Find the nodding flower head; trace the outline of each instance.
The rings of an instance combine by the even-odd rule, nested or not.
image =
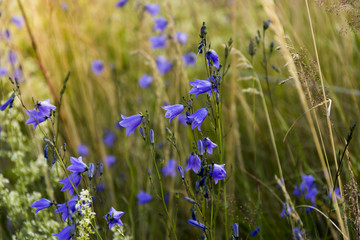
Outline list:
[[[123,7],[128,1],[129,0],[119,0],[121,1],[117,2],[116,7],[119,8]]]
[[[60,181],[58,182],[64,184],[63,188],[60,190],[63,191],[69,190],[69,194],[72,196],[74,192],[74,186],[76,189],[81,180],[81,175],[78,173],[76,173],[74,172]]]
[[[196,228],[206,229],[206,226],[203,224],[202,224],[195,220],[191,219],[187,221],[189,222],[188,223],[192,225],[193,226],[198,227]]]
[[[161,11],[159,4],[148,3],[150,4],[146,4],[145,7],[145,11],[147,11],[150,15],[154,16],[158,15]]]
[[[219,68],[219,58],[217,54],[213,49],[209,49],[206,54],[206,58],[208,62],[208,65],[210,65],[210,62],[215,68]]]
[[[140,114],[138,114],[131,116],[127,117],[122,115],[121,116],[123,120],[119,122],[119,125],[126,128],[126,133],[128,137],[130,134],[134,134],[135,128],[139,126],[142,122],[143,118]]]
[[[69,240],[74,236],[75,232],[75,225],[73,222],[71,225],[66,227],[58,233],[56,234],[54,234],[52,235],[58,238],[58,240]]]
[[[176,105],[172,105],[162,106],[162,108],[168,112],[165,113],[165,117],[168,118],[169,118],[169,122],[170,124],[171,120],[177,116],[184,110],[185,106],[181,104],[174,104]]]
[[[50,200],[43,198],[39,200],[34,202],[31,206],[32,208],[36,208],[36,209],[35,213],[39,212],[41,210],[49,207],[53,204]]]
[[[48,119],[48,116],[44,115],[43,113],[39,112],[35,109],[31,110],[26,110],[26,112],[29,117],[26,122],[26,124],[33,124],[34,129],[36,129],[37,125],[47,120],[45,119]]]
[[[164,176],[168,176],[175,177],[176,175],[176,160],[174,159],[170,159],[167,164],[163,167],[162,171]]]
[[[12,94],[10,98],[2,105],[0,106],[0,110],[3,111],[8,107],[10,108],[8,109],[11,109],[13,105],[14,99],[14,94]]]
[[[176,34],[176,38],[178,42],[182,45],[186,44],[188,38],[188,34],[186,33],[185,33],[178,31]]]
[[[57,107],[51,104],[50,103],[50,99],[46,99],[46,100],[38,102],[37,104],[37,108],[39,112],[47,116],[50,116],[51,112],[52,110],[53,112],[56,108]]]
[[[198,130],[201,131],[201,125],[203,121],[204,121],[207,116],[208,112],[207,109],[203,108],[200,109],[191,115],[187,117],[188,120],[191,124],[191,128],[194,129],[196,127],[198,127]]]
[[[219,180],[221,180],[225,178],[226,177],[226,173],[225,168],[224,169],[225,164],[220,165],[216,164],[211,164],[210,167],[209,173],[211,177],[215,180],[215,184],[217,184]]]
[[[150,38],[151,48],[151,49],[155,50],[153,49],[161,49],[166,47],[166,43],[167,41],[166,36],[161,35],[159,36],[154,36]]]
[[[217,147],[217,144],[213,143],[210,139],[206,137],[205,139],[204,137],[203,141],[202,139],[204,148],[207,153],[212,154],[213,152],[213,148]]]
[[[160,17],[154,20],[154,30],[159,30],[157,31],[163,32],[165,29],[168,23],[168,22],[164,17]]]
[[[138,204],[143,205],[141,204],[145,204],[151,201],[152,200],[152,196],[149,194],[143,191],[140,191],[139,195],[138,193],[137,196],[138,200]]]
[[[204,93],[208,93],[211,97],[212,85],[212,84],[210,81],[206,80],[202,80],[194,79],[196,81],[192,82],[189,82],[189,84],[193,87],[189,92],[189,94],[195,94],[195,98],[200,94]]]
[[[87,165],[82,161],[82,157],[81,156],[78,158],[70,157],[71,164],[67,169],[75,173],[81,173],[87,171],[88,169]]]
[[[182,61],[183,59],[184,66],[192,66],[196,64],[196,54],[192,52],[190,52],[182,56]]]
[[[188,164],[186,170],[187,171],[191,169],[196,173],[198,173],[201,165],[201,161],[199,157],[198,157],[193,151],[189,157],[188,162]]]
[[[156,59],[156,63],[158,71],[160,75],[164,75],[171,70],[172,66],[172,65],[165,56],[157,56]]]
[[[139,84],[141,88],[148,88],[153,81],[153,77],[146,74],[143,74],[141,78],[138,81]],[[151,39],[150,40],[151,42]]]

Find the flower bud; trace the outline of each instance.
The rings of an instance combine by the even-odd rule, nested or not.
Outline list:
[[[179,173],[180,174],[182,179],[184,179],[184,170],[183,169],[179,164],[177,168]]]
[[[153,129],[150,129],[149,134],[150,143],[153,144],[154,144],[154,133]]]
[[[235,238],[239,238],[239,230],[238,223],[234,223],[233,226],[233,234]]]
[[[103,163],[100,163],[99,167],[99,171],[101,177],[103,173]]]
[[[193,204],[196,204],[196,201],[188,197],[184,197],[185,200]]]
[[[146,139],[144,130],[141,126],[139,129],[141,135],[144,140]]]
[[[95,170],[95,167],[93,163],[90,163],[88,171],[88,176],[89,180],[92,180]]]
[[[204,153],[205,152],[203,144],[201,140],[199,139],[197,143],[198,152],[201,157]]]
[[[270,18],[269,20],[265,21],[263,25],[263,29],[266,30],[268,29],[271,22]]]

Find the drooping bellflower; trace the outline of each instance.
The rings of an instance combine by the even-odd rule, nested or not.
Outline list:
[[[141,88],[146,88],[150,86],[150,85],[153,81],[153,77],[146,74],[144,74],[138,81],[139,84]]]
[[[76,210],[75,206],[78,200],[78,197],[76,196],[74,196],[74,198],[68,201],[63,204],[57,204],[58,207],[59,208],[54,211],[57,213],[61,213],[62,215],[62,221],[65,222],[68,218],[72,221],[71,215],[73,215],[74,214]]]
[[[191,128],[193,129],[197,127],[198,127],[198,130],[201,131],[201,125],[203,121],[204,121],[207,116],[208,112],[207,109],[203,108],[200,109],[191,115],[187,117],[188,121],[191,122]]]
[[[37,104],[37,108],[39,112],[47,116],[50,116],[51,111],[54,111],[56,108],[57,107],[51,104],[50,103],[50,99],[46,99],[46,100],[38,102]]]
[[[198,228],[205,229],[206,229],[206,226],[202,224],[195,220],[191,219],[187,221],[189,222],[188,223]]]
[[[176,105],[172,105],[162,106],[162,108],[168,112],[165,113],[165,117],[168,118],[169,118],[169,122],[170,124],[171,120],[177,116],[184,110],[185,106],[181,104],[174,104]]]
[[[18,28],[19,29],[21,29],[23,27],[24,23],[24,18],[21,16],[13,16],[11,19],[11,23],[15,24]]]
[[[109,229],[110,229],[115,225],[120,225],[122,226],[123,224],[120,218],[124,213],[125,212],[117,211],[112,207],[111,208],[108,214],[107,213],[104,217],[109,225]]]
[[[106,133],[103,139],[104,144],[109,147],[112,147],[113,146],[116,139],[116,135],[111,131],[109,130],[107,131],[106,132]]]
[[[149,194],[143,191],[140,191],[139,195],[138,193],[137,196],[138,200],[138,204],[143,205],[141,204],[145,204],[151,201],[152,200],[152,196]]]
[[[118,8],[120,8],[124,6],[128,1],[129,0],[121,0],[118,2],[117,3],[115,6]]]
[[[96,74],[96,75],[100,75],[103,72],[104,68],[103,62],[100,60],[94,60],[92,63],[92,72]]]
[[[191,66],[195,65],[196,61],[196,54],[192,52],[190,52],[182,56],[182,61],[183,59],[184,66]]]
[[[73,173],[66,177],[62,180],[61,180],[58,182],[64,185],[61,191],[64,191],[69,190],[69,194],[72,196],[74,192],[73,184],[75,188],[78,186],[81,180],[81,175],[77,173]]]
[[[69,240],[74,236],[75,232],[75,225],[74,223],[72,224],[71,225],[66,227],[58,233],[56,234],[54,234],[52,235],[58,238],[58,240]]]
[[[209,173],[211,177],[215,180],[215,184],[217,184],[219,180],[221,180],[225,178],[226,177],[226,173],[225,168],[224,169],[225,164],[220,165],[216,164],[210,165]]]
[[[210,139],[206,137],[206,138],[203,139],[202,142],[203,140],[203,145],[205,149],[206,152],[210,154],[214,153],[213,152],[213,148],[217,147],[217,144],[213,143]]]
[[[163,167],[162,171],[164,176],[168,176],[175,177],[176,175],[176,160],[174,159],[170,159],[167,164]]]
[[[180,175],[182,179],[184,179],[184,175],[185,175],[183,168],[179,165],[178,164],[177,168]]]
[[[189,94],[195,94],[195,98],[200,94],[204,93],[208,93],[209,96],[211,96],[212,87],[212,83],[207,79],[207,80],[203,80],[193,79],[196,81],[192,82],[189,82],[189,84],[193,87],[189,92]]]
[[[78,158],[70,157],[71,165],[66,169],[73,172],[74,173],[81,173],[87,171],[88,169],[87,165],[82,161],[82,157],[81,156]]]
[[[211,61],[212,65],[216,68],[219,68],[219,58],[217,54],[213,49],[209,49],[206,54],[206,58],[208,62],[208,64],[209,66]]]
[[[189,157],[188,161],[188,165],[187,166],[186,171],[189,171],[191,169],[196,173],[198,173],[201,165],[201,161],[199,157],[193,152],[192,152]]]
[[[83,144],[79,144],[77,150],[79,155],[84,156],[85,156],[85,157],[89,155],[89,150],[87,146]]]
[[[12,94],[10,98],[2,105],[0,106],[0,110],[3,111],[8,107],[10,108],[8,109],[11,109],[13,105],[14,99],[14,95]]]
[[[176,34],[176,38],[178,42],[182,45],[186,44],[188,38],[188,34],[186,33],[185,33],[178,31]]]
[[[167,41],[166,36],[162,35],[158,36],[156,36],[150,37],[151,49],[161,49],[166,47],[166,43]]]
[[[164,75],[171,70],[172,66],[172,65],[165,56],[157,56],[156,59],[156,63],[159,74]]]
[[[252,231],[250,235],[253,237],[257,235],[260,230],[260,227],[257,227],[253,232]]]
[[[145,7],[145,11],[147,11],[150,15],[154,16],[158,15],[161,11],[159,4],[148,3],[150,4],[146,4]]]
[[[164,17],[160,17],[154,20],[154,30],[159,30],[157,31],[163,32],[165,29],[168,23],[168,22]]]
[[[41,210],[49,207],[53,204],[50,200],[43,198],[39,200],[34,202],[30,207],[35,208],[36,208],[36,209],[35,213],[39,212]]]
[[[112,155],[107,155],[106,157],[105,155],[105,160],[106,166],[110,167],[110,166],[114,165],[116,161],[116,157]]]
[[[139,126],[142,122],[143,119],[141,115],[139,114],[138,114],[131,116],[127,117],[122,115],[121,116],[123,120],[119,122],[119,125],[126,128],[126,133],[128,137],[130,134],[134,134],[135,128]]]
[[[26,124],[33,124],[34,129],[36,129],[37,125],[45,121],[49,117],[39,112],[35,109],[31,110],[26,110],[26,112],[29,117],[29,119],[27,119]]]

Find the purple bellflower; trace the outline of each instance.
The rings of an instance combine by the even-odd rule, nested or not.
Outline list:
[[[239,238],[239,228],[238,223],[234,223],[233,226],[232,231],[233,229],[233,235],[235,238]]]
[[[18,28],[19,29],[21,29],[23,27],[24,23],[24,18],[21,16],[13,16],[11,19],[11,23],[15,24]]]
[[[178,42],[182,45],[186,44],[188,38],[188,34],[186,33],[185,33],[178,31],[176,34],[176,38]]]
[[[184,66],[194,66],[196,62],[196,54],[192,52],[190,52],[182,56],[182,61],[183,59]]]
[[[152,200],[152,196],[149,194],[143,191],[140,191],[139,195],[138,193],[137,196],[138,200],[138,204],[143,205],[141,204],[145,204],[151,201]]]
[[[169,118],[169,122],[170,124],[171,120],[181,113],[184,110],[185,106],[181,104],[174,104],[176,105],[172,105],[162,106],[162,108],[168,112],[165,113],[165,117],[168,118]]]
[[[82,161],[82,157],[81,156],[78,158],[70,157],[71,165],[66,169],[73,172],[74,173],[81,173],[87,171],[88,169],[87,165]]]
[[[213,148],[217,147],[217,145],[210,140],[210,139],[206,137],[206,138],[203,139],[202,142],[203,140],[203,145],[207,153],[212,154],[213,152]]]
[[[185,114],[180,114],[178,118],[178,122],[185,126],[187,126],[187,118]]]
[[[211,62],[214,67],[219,68],[219,58],[217,54],[214,50],[210,49],[209,49],[206,54],[206,58],[207,60],[209,65],[211,64],[208,62]]]
[[[10,108],[8,109],[11,109],[13,105],[14,99],[14,94],[12,94],[10,98],[2,105],[0,106],[0,110],[3,111],[8,107]]]
[[[72,224],[71,225],[66,227],[57,234],[54,234],[52,235],[58,238],[58,240],[69,240],[74,236],[75,232],[75,225],[74,223]]]
[[[18,61],[17,55],[15,51],[10,50],[8,53],[8,62],[13,66],[15,66]]]
[[[23,72],[21,67],[17,67],[19,68],[15,68],[15,70],[13,72],[13,77],[16,81],[21,82],[23,79]]]
[[[128,117],[121,115],[121,116],[123,120],[119,122],[119,125],[123,127],[126,127],[126,133],[128,137],[130,134],[134,134],[135,128],[139,126],[142,123],[143,119],[141,115],[140,114],[136,114]]]
[[[43,198],[39,200],[34,202],[31,206],[32,208],[36,208],[36,209],[35,213],[39,212],[41,210],[49,207],[53,204],[50,200]]]
[[[260,230],[260,227],[258,227],[252,232],[251,232],[250,236],[251,234],[251,238],[252,237],[256,236]]]
[[[315,184],[315,179],[311,174],[307,175],[303,174],[300,176],[302,177],[302,181],[300,185],[300,189],[303,194],[305,191],[309,191]]]
[[[103,62],[100,60],[96,60],[92,61],[92,72],[96,74],[97,75],[99,75],[103,72],[104,68]]]
[[[49,117],[45,115],[44,114],[39,112],[35,109],[31,110],[26,110],[26,112],[29,117],[29,119],[27,119],[26,124],[33,124],[34,129],[36,129],[37,125],[45,121]]]
[[[203,108],[201,108],[191,115],[187,117],[188,121],[191,122],[191,128],[194,129],[196,127],[198,127],[198,130],[201,131],[201,125],[203,121],[204,121],[207,116],[208,112],[207,109]]]
[[[159,4],[148,3],[150,4],[146,4],[145,7],[145,11],[147,11],[150,15],[154,16],[158,15],[161,11]]]
[[[315,204],[316,196],[318,192],[319,191],[315,188],[317,187],[314,187],[312,188],[306,193],[305,198],[306,199],[312,200],[311,201],[313,205]]]
[[[294,227],[293,231],[294,237],[296,240],[304,239],[303,238],[303,236],[300,229],[298,227]]]
[[[292,209],[288,203],[286,202],[283,203],[283,208],[280,216],[283,218],[286,217],[288,217],[293,210]]]
[[[8,74],[8,70],[4,67],[1,67],[0,65],[0,77],[6,76]]]
[[[37,104],[37,108],[39,112],[47,116],[50,116],[51,111],[54,111],[56,108],[57,107],[51,104],[50,103],[50,99],[46,99],[46,100],[38,102]]]
[[[76,210],[75,206],[78,200],[78,198],[76,195],[74,198],[68,201],[63,204],[57,204],[58,207],[59,208],[54,211],[57,213],[62,213],[62,221],[65,222],[68,218],[72,221],[71,215],[73,215],[74,214]]]
[[[177,167],[178,171],[181,176],[182,179],[184,179],[184,177],[185,173],[183,169],[179,164]]]
[[[106,131],[106,133],[103,139],[103,143],[104,142],[106,146],[111,147],[113,146],[116,139],[116,136],[112,131],[108,130],[110,131]]]
[[[128,1],[129,0],[119,0],[121,1],[117,2],[116,7],[119,8],[123,7]]]
[[[206,226],[202,224],[195,220],[191,219],[187,221],[189,222],[188,223],[198,228],[205,229],[206,229]]]
[[[172,66],[172,65],[168,60],[166,57],[162,56],[157,56],[156,59],[156,63],[158,71],[160,75],[164,75],[171,70]]]
[[[79,155],[84,156],[85,156],[85,157],[89,155],[89,150],[87,146],[83,144],[79,144],[77,150]]]
[[[163,167],[162,171],[164,176],[168,176],[175,177],[176,175],[176,160],[174,159],[170,159],[167,164]]]
[[[160,17],[154,20],[154,30],[159,30],[157,31],[163,32],[165,29],[168,23],[168,22],[164,17]]]
[[[158,36],[156,36],[150,37],[151,49],[159,49],[157,48],[161,49],[166,47],[166,36],[162,35]]]
[[[114,165],[116,161],[116,157],[112,155],[107,155],[106,157],[105,155],[105,160],[106,166],[110,167],[110,166]]]
[[[125,212],[117,211],[112,207],[111,208],[108,214],[107,213],[104,217],[109,225],[109,229],[110,229],[115,225],[117,224],[122,226],[123,224],[120,218],[124,213]]]
[[[188,164],[186,170],[187,171],[189,171],[191,169],[196,173],[198,173],[201,165],[201,161],[199,157],[198,157],[193,151],[189,157],[188,162]]]
[[[341,198],[340,190],[339,188],[335,188],[334,192],[332,188],[330,188],[329,194],[328,196],[330,199],[332,194],[334,199],[336,197],[339,201]]]
[[[69,190],[69,194],[72,196],[74,192],[73,184],[75,188],[78,186],[81,180],[81,175],[77,173],[72,173],[67,177],[62,180],[59,181],[59,183],[64,184],[63,188],[60,190],[63,191]],[[71,183],[70,181],[71,179]]]
[[[197,143],[197,149],[200,156],[202,156],[205,152],[204,146],[202,141],[199,139]]]
[[[210,81],[206,80],[202,80],[194,79],[196,81],[192,82],[189,82],[189,84],[193,87],[189,92],[189,94],[195,94],[195,98],[200,94],[204,93],[208,93],[209,96],[211,96],[212,88],[212,84]]]
[[[213,164],[214,166],[211,165],[209,171],[210,176],[215,180],[215,184],[217,184],[219,180],[221,180],[225,178],[226,177],[226,173],[225,168],[224,169],[225,164],[220,165],[216,164]],[[214,169],[212,168],[213,167],[214,167]]]
[[[146,88],[150,86],[150,85],[153,81],[153,77],[146,74],[144,74],[138,81],[139,84],[141,88]]]

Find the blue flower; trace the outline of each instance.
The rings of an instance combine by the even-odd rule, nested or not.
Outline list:
[[[175,177],[176,175],[176,160],[174,159],[170,159],[167,164],[163,167],[162,171],[164,176],[168,176]]]
[[[0,106],[0,110],[3,111],[9,106],[9,108],[10,110],[13,106],[14,98],[14,94],[12,94],[10,98],[2,105]]]
[[[225,168],[224,169],[225,164],[220,165],[216,164],[212,164],[215,166],[210,165],[209,173],[211,177],[215,180],[215,184],[217,184],[219,180],[221,180],[225,178],[226,177],[226,173]]]
[[[81,173],[87,171],[88,169],[87,165],[82,161],[82,157],[81,156],[78,158],[70,157],[71,165],[66,169],[75,173]]]
[[[109,229],[110,229],[115,225],[117,224],[122,226],[123,224],[120,218],[124,213],[125,212],[117,211],[112,207],[111,208],[108,214],[107,213],[104,217],[109,225]]]
[[[176,34],[176,38],[178,42],[182,45],[186,44],[188,38],[188,34],[186,33],[185,33],[178,31]]]
[[[206,226],[202,224],[195,220],[191,219],[187,221],[189,222],[188,223],[198,228],[205,229],[206,229]]]
[[[303,194],[305,191],[309,191],[314,185],[315,183],[315,179],[311,174],[307,175],[303,174],[300,176],[302,177],[302,181],[300,185],[300,189]]]
[[[193,151],[189,157],[188,162],[188,164],[186,170],[187,171],[189,171],[191,169],[196,173],[198,173],[201,165],[201,161],[199,157],[198,157]]]
[[[26,124],[33,124],[34,129],[36,129],[37,125],[45,121],[49,117],[45,115],[44,114],[39,112],[35,109],[31,110],[26,110],[26,112],[29,117],[29,119],[27,119]]]
[[[260,227],[257,227],[250,235],[253,237],[257,235],[260,230]]]
[[[63,204],[57,204],[58,207],[59,208],[54,211],[57,213],[62,213],[62,221],[65,222],[68,217],[72,222],[72,220],[71,216],[75,213],[76,209],[75,207],[78,200],[78,197],[76,196],[74,196],[74,198],[68,201]]]
[[[162,56],[157,56],[156,58],[156,62],[157,68],[159,72],[159,74],[164,75],[171,70],[172,66],[172,64],[168,61],[166,57]]]
[[[319,191],[315,188],[317,187],[315,187],[311,188],[307,193],[306,192],[305,199],[310,199],[313,205],[314,203],[315,205],[316,196],[318,192]]]
[[[20,67],[16,68],[13,72],[13,78],[18,82],[20,82],[23,78],[23,74],[22,69],[23,68]]]
[[[106,132],[106,133],[103,139],[104,142],[106,146],[111,147],[112,147],[116,139],[116,135],[111,131],[109,130],[107,131]]]
[[[90,163],[88,173],[89,180],[91,180],[93,178],[95,171],[95,167],[93,163]]]
[[[184,179],[184,175],[185,175],[183,168],[179,165],[178,164],[177,168],[180,175],[182,179]]]
[[[39,112],[43,114],[43,115],[50,116],[51,111],[54,111],[56,108],[57,107],[51,104],[50,103],[50,99],[46,99],[46,100],[38,102],[37,104],[37,108]]]
[[[18,60],[16,52],[15,52],[11,50],[8,52],[8,62],[13,66],[15,66]]]
[[[151,48],[151,49],[155,49],[160,48],[158,49],[165,48],[166,46],[166,36],[161,35],[159,36],[154,36],[150,38]]]
[[[286,217],[288,217],[293,210],[292,209],[288,203],[286,202],[283,203],[283,208],[280,216],[283,218]]]
[[[53,204],[50,200],[43,198],[39,200],[34,202],[31,206],[32,208],[36,208],[36,209],[35,213],[39,212],[41,210],[49,207]]]
[[[238,238],[239,236],[239,230],[238,223],[234,223],[233,226],[233,234],[235,238]]]
[[[204,145],[203,147],[203,142],[199,139],[197,143],[197,149],[200,156],[202,156],[205,152]]]
[[[208,65],[210,65],[210,62],[214,67],[219,68],[219,58],[217,54],[214,50],[210,49],[209,49],[206,54],[206,58],[208,61]]]
[[[212,88],[212,84],[207,78],[207,80],[203,80],[193,79],[196,81],[192,82],[189,82],[189,84],[193,87],[189,92],[189,94],[195,94],[195,98],[196,97],[200,94],[204,93],[208,93],[209,96],[211,96]]]
[[[94,60],[92,63],[92,72],[96,74],[96,75],[100,75],[103,72],[104,68],[103,62],[100,60]]]
[[[207,116],[208,112],[207,109],[203,108],[200,109],[191,115],[187,117],[188,121],[191,122],[191,128],[194,129],[196,127],[198,127],[198,130],[201,131],[201,125],[203,121],[204,121]]]
[[[168,22],[164,17],[160,17],[154,20],[154,30],[160,30],[158,31],[163,32],[165,29],[168,23]]]
[[[295,184],[293,193],[296,197],[297,195],[297,198],[300,198],[301,197],[301,193],[299,187],[296,185]]]
[[[191,66],[195,65],[196,61],[196,54],[192,52],[190,52],[182,56],[183,62],[185,67],[186,66]]]
[[[79,144],[77,150],[79,155],[84,156],[85,156],[85,157],[89,155],[89,150],[87,146],[83,144]]]
[[[69,190],[69,193],[72,197],[74,190],[72,183],[76,189],[81,180],[81,175],[77,173],[72,173],[67,177],[62,180],[59,181],[59,183],[64,184],[63,188],[60,190],[63,191]],[[71,179],[71,183],[70,181]]]
[[[150,129],[149,132],[149,139],[151,144],[154,144],[154,133],[153,129]]]
[[[333,193],[333,189],[331,188],[330,188],[328,197],[329,197],[330,199],[332,194],[335,199],[335,195],[337,199],[340,200],[341,198],[340,189],[338,188],[335,189]]]
[[[181,104],[174,104],[176,105],[172,105],[162,106],[162,108],[168,112],[165,113],[165,117],[168,118],[169,118],[169,122],[170,124],[171,120],[181,113],[184,110],[185,106]]]
[[[14,24],[20,29],[23,27],[24,22],[24,18],[21,16],[14,16],[11,18],[11,22]]]
[[[0,65],[0,77],[2,77],[8,74],[8,70],[4,67],[1,67]]]
[[[153,77],[146,74],[144,74],[138,81],[139,84],[141,88],[146,88],[150,86],[150,85],[153,81]]]
[[[119,0],[121,1],[117,2],[116,7],[119,8],[123,7],[128,1],[129,0]]]
[[[300,229],[298,227],[294,227],[293,232],[295,239],[299,240],[304,238],[303,237],[303,236]]]
[[[135,128],[139,126],[142,123],[143,119],[141,115],[140,114],[136,114],[128,117],[121,115],[121,116],[123,120],[119,122],[119,125],[123,127],[126,127],[126,133],[128,137],[130,134],[134,134]]]
[[[213,148],[217,147],[217,144],[213,143],[210,139],[206,137],[206,138],[203,139],[202,142],[203,140],[203,145],[207,153],[212,154],[213,152]]]
[[[110,166],[114,165],[116,161],[116,157],[112,155],[107,155],[106,157],[105,155],[105,160],[106,166],[110,167]]]
[[[54,237],[55,235],[58,239],[59,240],[69,240],[74,236],[75,232],[75,225],[74,223],[72,224],[71,225],[66,227],[57,234],[53,234]]]
[[[138,200],[138,204],[145,204],[151,201],[152,200],[152,196],[149,194],[143,191],[140,191],[139,195],[138,193],[137,196]]]
[[[156,4],[150,3],[145,5],[145,9],[150,15],[154,16],[158,15],[161,11],[159,4]]]

